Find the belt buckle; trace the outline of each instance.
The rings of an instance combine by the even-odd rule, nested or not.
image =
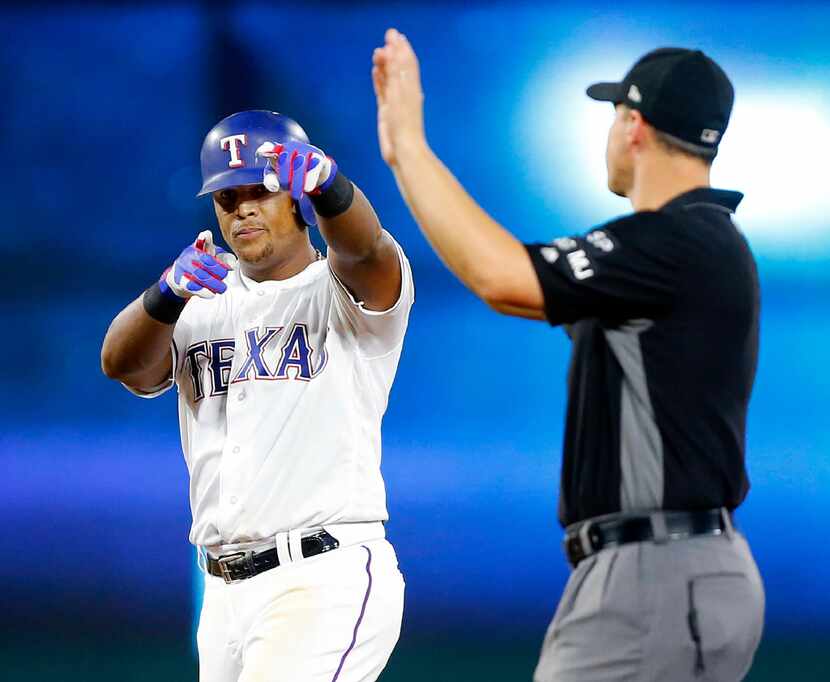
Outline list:
[[[593,527],[593,521],[588,518],[579,529],[578,536],[579,544],[585,558],[593,555],[596,551],[592,541],[591,531]]]
[[[593,555],[596,551],[592,541],[590,533],[593,526],[593,521],[589,519],[581,523],[576,532],[570,533],[566,533],[564,541],[565,551],[570,563],[574,567],[583,560]]]
[[[301,538],[301,542],[312,541],[316,544],[316,550],[307,555],[303,550],[303,559],[325,553],[332,550],[338,549],[340,544],[338,540],[328,533],[325,529],[321,530]]]
[[[253,555],[253,551],[244,551],[223,556],[217,559],[221,575],[226,584],[230,584],[239,582],[253,576],[253,563],[252,559]],[[230,564],[242,558],[246,559],[246,568],[250,570],[250,575],[234,578],[231,574]]]

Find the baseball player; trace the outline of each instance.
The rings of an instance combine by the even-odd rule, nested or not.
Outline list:
[[[197,638],[202,682],[368,682],[378,678],[398,638],[402,616],[404,584],[392,546],[385,539],[383,522],[388,518],[380,469],[382,418],[397,367],[414,294],[410,266],[400,246],[381,226],[368,200],[290,117],[257,109],[234,114],[219,122],[206,136],[201,150],[202,187],[199,195],[211,195],[221,233],[233,254],[219,247],[208,229],[184,248],[155,284],[119,313],[108,330],[102,349],[103,371],[139,396],[153,398],[177,385],[182,447],[190,475],[191,541],[198,549],[206,585]],[[329,246],[325,258],[310,243],[308,230],[316,225]],[[164,562],[164,558],[147,552],[144,560]]]
[[[498,311],[565,326],[573,346],[561,481],[560,520],[566,528],[565,550],[574,569],[546,637],[535,675],[537,682],[740,680],[747,672],[762,632],[764,600],[761,580],[745,539],[733,528],[732,513],[749,491],[744,462],[746,414],[755,372],[758,346],[759,288],[753,256],[731,217],[743,195],[710,188],[709,171],[732,111],[733,87],[723,70],[702,52],[670,48],[655,50],[639,60],[621,82],[591,85],[587,95],[616,105],[606,153],[609,189],[630,199],[634,212],[582,235],[559,238],[550,243],[524,245],[482,211],[429,148],[424,134],[419,65],[407,39],[390,29],[384,46],[375,51],[373,75],[378,104],[380,147],[417,222],[444,262],[472,291]],[[544,151],[533,162],[544,163]]]

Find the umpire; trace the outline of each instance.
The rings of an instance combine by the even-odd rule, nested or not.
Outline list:
[[[498,311],[565,326],[573,347],[568,380],[568,405],[561,482],[560,520],[566,528],[565,551],[574,568],[545,641],[535,676],[536,682],[740,680],[748,671],[763,628],[764,595],[760,577],[746,541],[733,527],[732,512],[744,499],[749,488],[744,462],[746,413],[756,368],[759,320],[759,285],[752,253],[731,218],[743,195],[710,188],[709,173],[732,110],[733,88],[723,69],[700,51],[661,48],[643,56],[620,82],[594,84],[586,92],[594,99],[613,103],[616,111],[606,153],[609,190],[629,199],[635,211],[580,236],[560,238],[548,244],[523,245],[482,211],[429,148],[423,131],[422,96],[417,58],[405,36],[391,29],[373,59],[381,149],[417,222],[443,261],[472,291]],[[543,150],[534,163],[544,166]]]

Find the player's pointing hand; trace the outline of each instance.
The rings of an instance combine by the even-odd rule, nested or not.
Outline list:
[[[208,230],[200,233],[192,245],[187,246],[173,263],[161,276],[160,283],[162,293],[182,299],[187,299],[195,295],[202,298],[209,298],[218,293],[224,293],[227,287],[224,280],[230,270],[236,267],[237,261],[235,256],[214,245],[212,233]]]
[[[295,201],[299,201],[303,193],[318,193],[328,188],[332,183],[337,173],[337,163],[316,146],[299,141],[290,140],[279,143],[265,142],[256,151],[257,156],[269,159],[269,165],[264,174],[263,184],[271,191],[288,190]]]
[[[372,75],[378,110],[378,134],[382,157],[387,164],[394,168],[397,162],[397,154],[403,147],[425,144],[423,120],[423,96],[418,59],[407,38],[391,27],[385,34],[385,45],[374,50]]]

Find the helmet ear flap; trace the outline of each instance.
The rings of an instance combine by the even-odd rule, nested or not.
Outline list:
[[[303,221],[308,227],[317,227],[317,218],[312,204],[307,195],[304,192],[296,203]]]

